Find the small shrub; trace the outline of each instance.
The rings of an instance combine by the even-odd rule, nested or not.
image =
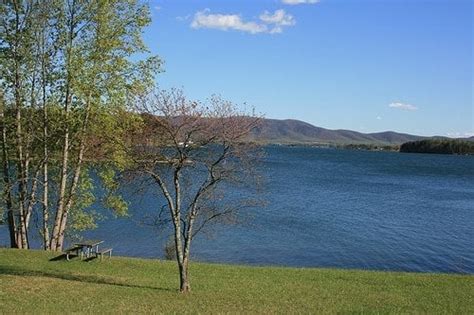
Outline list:
[[[170,238],[166,243],[164,247],[164,258],[167,260],[176,260],[176,252],[175,243],[173,238]]]

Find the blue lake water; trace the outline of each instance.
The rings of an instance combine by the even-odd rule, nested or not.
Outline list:
[[[195,239],[192,255],[195,260],[228,263],[260,265],[278,265],[304,267],[328,267],[406,271],[474,273],[474,156],[408,154],[297,147],[268,146],[266,156],[260,168],[266,180],[261,197],[267,201],[267,205],[252,211],[253,219],[246,224],[217,228],[210,238],[202,234]],[[131,218],[109,220],[100,224],[96,230],[85,233],[85,237],[105,239],[117,255],[145,257],[162,257],[165,234],[141,223],[148,216],[154,216],[162,203],[149,192],[143,196],[132,195]],[[6,226],[0,226],[0,245],[7,245]]]

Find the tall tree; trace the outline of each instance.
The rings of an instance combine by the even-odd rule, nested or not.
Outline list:
[[[8,212],[12,214],[9,218],[10,231],[15,230],[15,236],[11,243],[13,247],[24,248],[29,248],[28,233],[28,206],[29,186],[29,181],[31,162],[31,157],[28,151],[31,138],[28,134],[28,127],[25,127],[31,113],[28,108],[34,107],[36,73],[35,68],[36,62],[33,57],[32,48],[34,44],[32,37],[32,32],[34,5],[33,1],[8,1],[0,8],[0,43],[1,65],[0,69],[3,98],[3,121],[4,134],[2,146],[4,150],[3,159],[3,165],[5,189],[9,190],[6,194],[6,199],[7,208],[12,207]]]
[[[127,111],[127,98],[145,89],[152,83],[154,74],[159,70],[160,61],[156,56],[137,60],[136,54],[148,53],[141,37],[141,31],[150,21],[148,7],[137,0],[32,0],[28,1],[8,1],[0,9],[0,51],[3,125],[2,151],[4,199],[8,213],[13,214],[13,220],[8,220],[11,230],[15,231],[15,239],[11,242],[17,247],[28,248],[28,227],[32,212],[41,208],[43,244],[44,249],[61,250],[68,228],[69,214],[76,213],[75,224],[84,214],[83,209],[92,203],[94,198],[84,198],[93,188],[90,182],[90,175],[94,167],[119,169],[125,165],[124,151],[120,142],[124,140],[108,133],[121,135],[124,128],[130,127],[137,118]],[[113,182],[114,172],[102,172],[109,177],[101,176],[103,183],[110,191],[109,204],[123,213],[125,203],[112,193],[117,187]],[[101,161],[92,153],[97,151],[94,140],[102,137]]]
[[[259,124],[260,118],[238,111],[233,103],[214,96],[206,104],[187,100],[181,90],[156,91],[138,103],[138,109],[144,116],[148,131],[141,135],[141,145],[135,145],[136,163],[136,170],[141,174],[150,178],[166,201],[166,207],[157,206],[157,209],[167,209],[167,216],[160,212],[160,223],[171,223],[174,233],[174,241],[180,281],[180,291],[185,293],[190,291],[189,267],[192,239],[209,224],[220,222],[231,222],[241,208],[253,205],[253,200],[246,198],[231,201],[222,199],[225,186],[242,184],[250,188],[257,178],[254,167],[259,155],[258,147],[246,142],[248,134]]]

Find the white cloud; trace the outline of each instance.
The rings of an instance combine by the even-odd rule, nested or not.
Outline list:
[[[161,7],[159,6],[154,6],[154,9],[157,11],[161,10]]]
[[[382,120],[382,117],[381,116],[377,116],[376,119],[378,120]]]
[[[390,104],[389,103],[389,107],[398,109],[410,111],[415,111],[419,108],[413,105],[399,102],[395,102]]]
[[[265,23],[270,24],[274,24],[280,26],[291,26],[296,24],[295,20],[293,16],[289,14],[288,14],[282,9],[278,9],[280,10],[276,10],[272,15],[270,12],[266,11],[259,16],[260,20],[261,20]]]
[[[239,15],[233,14],[210,14],[210,9],[206,9],[202,11],[198,11],[194,16],[194,18],[191,23],[191,27],[196,29],[203,28],[207,28],[223,30],[227,30],[231,29],[243,31],[253,34],[265,32],[269,29],[264,25],[258,24],[254,22],[247,22],[243,21]]]
[[[241,16],[237,14],[212,14],[209,9],[204,9],[206,10],[199,11],[195,14],[190,26],[195,29],[205,28],[223,30],[225,31],[230,30],[236,30],[246,32],[253,34],[262,33],[268,33],[273,34],[282,32],[284,27],[291,26],[296,23],[294,17],[283,10],[276,10],[272,15],[270,12],[266,11],[259,16],[260,21],[244,21]]]
[[[291,5],[308,4],[315,4],[320,2],[320,0],[282,0],[283,5],[284,4]]]

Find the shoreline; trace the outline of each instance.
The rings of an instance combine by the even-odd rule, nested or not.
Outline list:
[[[296,266],[272,264],[264,265],[266,264],[250,264],[242,263],[220,262],[190,259],[192,264],[208,265],[212,266],[227,267],[265,269],[273,269],[306,270],[317,270],[340,271],[369,272],[399,274],[420,274],[424,275],[469,276],[474,276],[474,274],[467,271],[455,271],[451,272],[441,271],[422,271],[400,270],[378,269],[368,269],[334,266]],[[112,256],[119,259],[155,262],[164,262],[175,263],[175,261],[157,257],[129,256],[116,255]],[[19,251],[43,253],[45,254],[59,256],[63,254],[60,252],[45,251],[38,248],[26,250],[3,247],[0,246],[0,254],[3,250],[10,251]]]

